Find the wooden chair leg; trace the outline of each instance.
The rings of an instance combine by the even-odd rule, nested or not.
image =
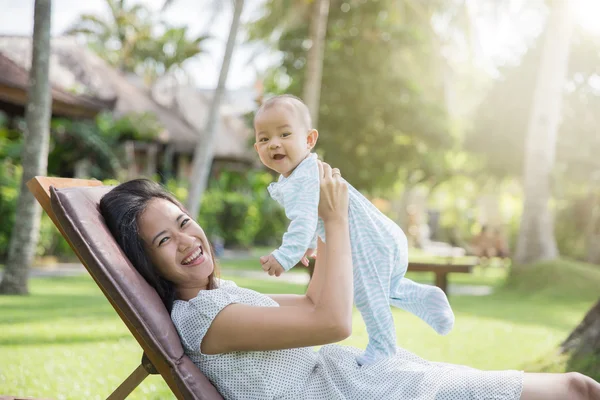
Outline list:
[[[149,374],[143,364],[140,364],[130,375],[126,380],[122,382],[120,386],[106,399],[108,400],[124,400]]]

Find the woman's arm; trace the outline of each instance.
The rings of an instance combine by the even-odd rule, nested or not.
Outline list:
[[[327,164],[320,166],[321,180],[319,212],[325,224],[327,243],[319,243],[319,262],[323,264],[315,268],[315,281],[310,285],[306,295],[306,301],[299,301],[297,306],[275,307],[257,307],[241,304],[232,304],[224,308],[215,318],[201,344],[201,351],[206,354],[215,354],[234,351],[253,351],[282,349],[326,344],[344,339],[351,334],[352,318],[352,297],[353,291],[351,254],[348,223],[348,187],[337,174],[333,177],[331,169]]]

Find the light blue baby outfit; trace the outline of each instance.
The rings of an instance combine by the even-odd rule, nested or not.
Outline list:
[[[438,288],[419,284],[404,277],[408,266],[408,256],[407,239],[401,228],[377,209],[373,204],[349,184],[349,226],[352,251],[355,303],[363,318],[367,329],[369,340],[366,351],[359,359],[360,364],[371,363],[383,357],[392,356],[396,350],[396,335],[390,305],[404,309],[420,317],[440,333],[447,334],[453,326],[454,317],[444,294]],[[319,175],[316,154],[310,153],[287,178],[283,176],[267,187],[271,197],[284,207],[286,215],[291,221],[280,247],[272,253],[286,271],[298,263],[304,255],[307,249],[316,247],[317,234],[325,242],[325,232],[323,222],[318,216],[319,190]],[[445,302],[446,306],[434,304],[430,302]],[[433,291],[437,291],[434,296],[429,296]]]
[[[171,316],[182,342],[185,352],[217,389],[226,400],[378,400],[383,399],[396,400],[519,400],[522,389],[523,373],[519,371],[483,371],[463,366],[427,361],[399,347],[394,356],[366,366],[359,366],[356,360],[361,351],[351,347],[336,345],[327,345],[320,348],[318,352],[309,347],[270,351],[242,351],[211,355],[201,353],[201,343],[215,316],[229,304],[238,303],[261,307],[278,307],[277,303],[269,297],[254,291],[238,287],[233,282],[221,280],[217,289],[200,291],[196,297],[188,301],[175,301]]]

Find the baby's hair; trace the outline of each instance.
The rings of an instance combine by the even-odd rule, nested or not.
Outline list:
[[[285,103],[291,105],[297,115],[305,126],[307,131],[312,128],[312,122],[309,109],[303,101],[299,98],[293,95],[287,94],[282,94],[270,98],[263,102],[258,109],[255,114],[255,119],[263,111],[276,105]]]

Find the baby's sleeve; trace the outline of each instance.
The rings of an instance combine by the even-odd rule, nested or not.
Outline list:
[[[207,331],[211,325],[215,317],[228,305],[239,302],[238,296],[222,289],[209,290],[201,291],[198,296],[179,306],[174,307],[171,317],[186,351],[192,354],[202,354],[200,350],[202,341]]]
[[[310,249],[314,249],[313,250],[317,248],[318,234],[318,228],[315,232],[311,241],[311,243],[309,246]],[[317,222],[318,224],[318,221]]]
[[[319,187],[319,183],[318,170],[314,171],[311,170],[287,182],[285,190],[283,194],[285,197],[284,201],[286,216],[291,220],[287,231],[283,236],[282,245],[276,250],[272,254],[286,271],[290,269],[299,262],[304,255],[307,249],[311,247],[316,242],[315,237],[318,221]]]

